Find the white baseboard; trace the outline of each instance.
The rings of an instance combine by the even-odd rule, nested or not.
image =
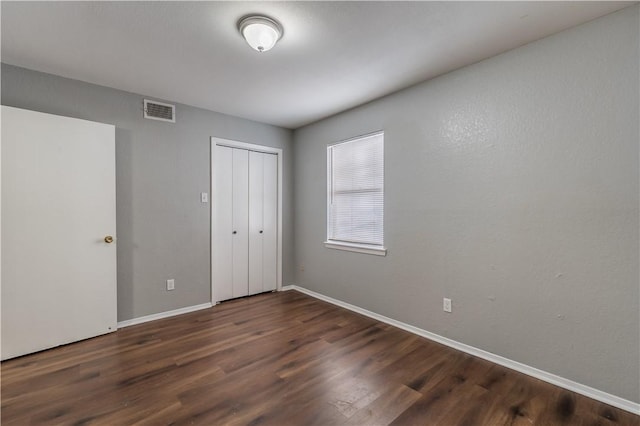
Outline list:
[[[292,285],[286,285],[281,287],[280,291],[287,291],[296,289],[296,288],[296,286]],[[297,288],[297,289],[301,289],[299,288]]]
[[[164,312],[149,315],[119,322],[117,324],[118,329],[147,322],[192,312],[203,309],[209,308],[213,306],[211,302],[202,304],[191,306],[186,307]]]
[[[640,414],[640,404],[556,375],[486,351],[430,332],[359,307],[315,292],[295,285],[282,286],[282,290],[295,290],[313,297],[344,308],[396,327],[469,354],[547,382],[588,397],[635,414]]]

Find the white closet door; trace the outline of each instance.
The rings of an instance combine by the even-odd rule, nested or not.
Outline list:
[[[255,294],[263,292],[263,212],[264,196],[263,173],[263,158],[265,154],[257,152],[251,151],[249,153],[249,262],[248,266],[249,280],[249,294]]]
[[[216,146],[215,180],[215,209],[216,213],[214,235],[214,257],[213,268],[215,272],[214,291],[215,300],[224,300],[233,298],[233,233],[233,189],[232,180],[233,158],[233,149],[228,147]]]
[[[115,126],[2,106],[1,148],[2,152],[2,245],[1,334],[2,360],[110,332],[116,330],[116,241],[112,240],[116,230],[115,168]]]
[[[263,154],[263,232],[262,236],[263,240],[263,255],[262,259],[263,267],[263,286],[262,291],[271,291],[276,289],[277,283],[277,240],[278,190],[278,166],[277,155],[273,154]]]
[[[233,297],[239,297],[248,295],[248,265],[249,261],[248,232],[249,208],[248,197],[248,183],[249,175],[248,171],[249,161],[249,151],[240,149],[233,149],[232,183],[233,213],[233,228],[232,232],[233,240],[233,246],[232,250],[233,258]]]
[[[214,199],[215,207],[213,270],[214,300],[221,301],[277,289],[278,259],[278,155],[217,145],[215,149]]]

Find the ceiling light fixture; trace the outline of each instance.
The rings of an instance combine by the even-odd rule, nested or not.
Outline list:
[[[238,23],[238,29],[250,46],[258,52],[264,52],[270,50],[282,36],[282,27],[274,20],[265,16],[256,15],[253,15],[242,18]]]

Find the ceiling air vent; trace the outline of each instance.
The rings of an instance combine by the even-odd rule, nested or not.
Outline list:
[[[144,118],[176,123],[175,122],[175,105],[173,105],[155,101],[151,101],[146,99],[144,101]]]

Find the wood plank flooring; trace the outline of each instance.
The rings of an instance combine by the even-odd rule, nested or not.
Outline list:
[[[164,424],[181,425],[477,425],[639,425],[639,417],[554,386],[290,290],[226,302],[206,310],[123,329],[110,334],[1,363],[1,412],[3,425],[53,424],[96,425]]]

